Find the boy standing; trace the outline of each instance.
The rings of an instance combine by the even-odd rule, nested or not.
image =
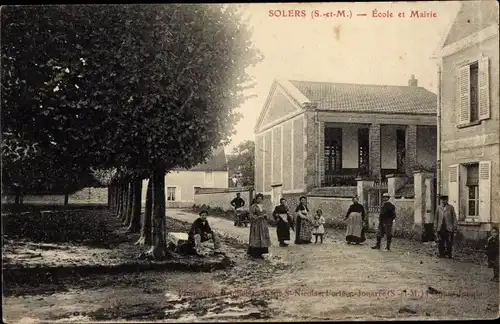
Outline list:
[[[498,281],[499,277],[499,241],[498,237],[499,233],[497,227],[493,227],[491,230],[491,235],[488,240],[486,247],[486,252],[488,259],[488,267],[493,269],[493,277],[490,281]]]

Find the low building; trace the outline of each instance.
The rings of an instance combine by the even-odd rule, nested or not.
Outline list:
[[[177,169],[173,170],[165,176],[166,206],[171,208],[182,207],[190,207],[194,205],[195,201],[194,196],[197,188],[228,188],[229,177],[226,157],[224,147],[219,147],[213,154],[211,158],[205,163],[196,166],[188,170],[184,169]],[[148,180],[144,180],[142,198],[144,202],[146,198]]]
[[[281,197],[297,197],[311,192],[314,188],[335,187],[346,196],[356,195],[356,178],[361,177],[383,180],[388,174],[401,173],[410,174],[413,169],[434,168],[436,159],[436,95],[420,86],[413,75],[406,86],[352,84],[301,81],[277,80],[273,83],[268,97],[255,127],[255,190],[271,197],[271,203],[276,204]]]

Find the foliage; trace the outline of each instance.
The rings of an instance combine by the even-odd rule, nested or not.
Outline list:
[[[240,21],[241,16],[234,7],[215,5],[110,5],[77,6],[7,7],[2,10],[3,41],[2,52],[2,78],[3,96],[2,127],[4,131],[20,134],[22,138],[38,142],[43,149],[51,149],[54,156],[59,156],[61,164],[72,165],[75,159],[79,164],[107,169],[122,166],[132,169],[151,170],[162,166],[167,170],[177,167],[191,167],[205,160],[220,143],[227,142],[240,116],[232,111],[246,99],[242,93],[250,79],[244,69],[260,60],[260,53],[251,46],[249,30]]]
[[[241,143],[233,149],[233,154],[228,157],[228,164],[230,178],[233,174],[241,173],[240,185],[245,186],[253,185],[254,181],[254,170],[255,148],[255,142],[248,140]]]

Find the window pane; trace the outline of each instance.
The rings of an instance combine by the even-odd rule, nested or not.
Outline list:
[[[467,186],[477,186],[479,182],[478,183],[479,177],[479,164],[472,164],[467,166],[467,182],[466,180]]]
[[[468,198],[471,199],[475,199],[476,197],[475,186],[468,186]]]
[[[476,201],[472,200],[469,200],[468,209],[468,216],[476,216]]]

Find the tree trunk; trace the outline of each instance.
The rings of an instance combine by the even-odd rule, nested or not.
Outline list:
[[[127,218],[128,213],[129,199],[130,191],[130,187],[128,183],[125,185],[124,186],[124,199],[123,208],[120,219],[125,226]]]
[[[108,186],[107,191],[107,205],[108,209],[112,209],[112,190],[111,186]]]
[[[131,217],[129,226],[127,231],[133,233],[138,233],[141,228],[141,221],[142,187],[142,179],[135,179],[132,184],[133,186],[133,195],[131,213]]]
[[[130,223],[132,216],[133,203],[134,191],[133,181],[131,181],[128,186],[128,190],[127,205],[124,223],[125,226],[128,226]]]
[[[153,171],[153,219],[152,244],[151,248],[148,252],[149,256],[157,260],[168,258],[170,255],[166,248],[166,239],[167,231],[166,227],[165,192],[165,170],[161,168]]]
[[[116,214],[118,219],[121,219],[124,209],[124,205],[125,201],[124,202],[125,193],[125,189],[124,185],[120,185],[118,191],[119,191],[118,206],[117,210],[117,214]]]
[[[152,231],[151,227],[152,221],[152,210],[153,196],[152,198],[153,190],[153,181],[151,177],[148,181],[146,199],[145,207],[145,211],[141,218],[141,235],[140,239],[135,243],[138,245],[152,245],[151,235],[152,237]]]
[[[64,206],[67,206],[69,202],[69,197],[68,193],[65,193],[64,198]]]

